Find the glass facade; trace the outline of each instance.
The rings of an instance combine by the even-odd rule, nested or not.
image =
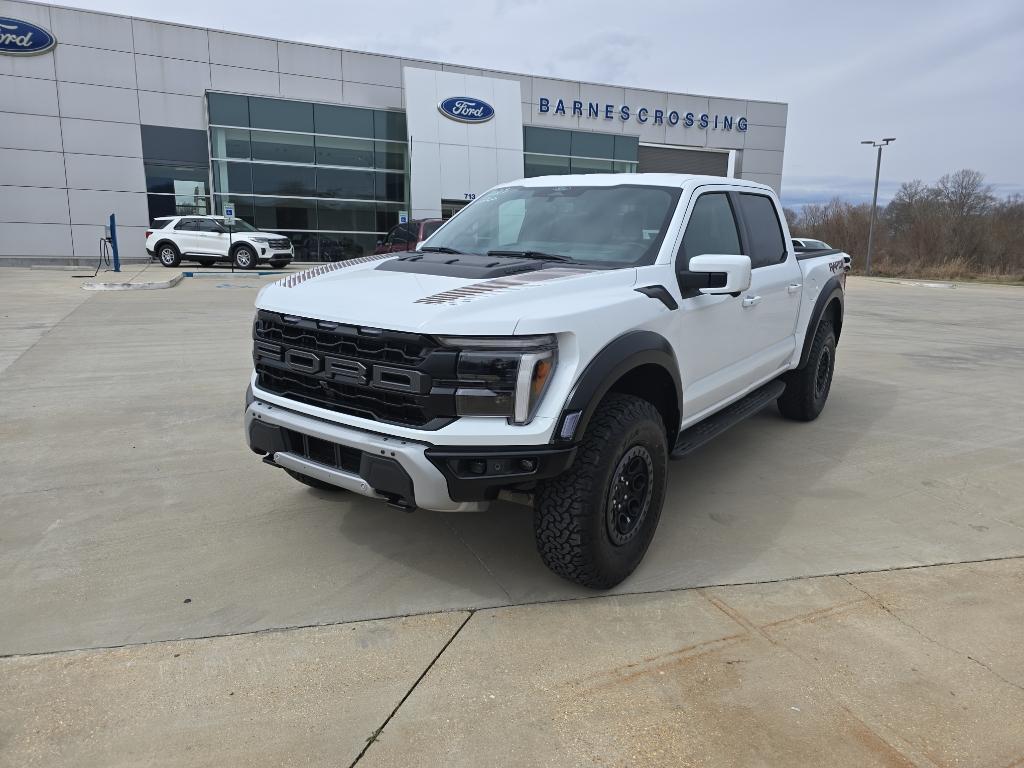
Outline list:
[[[375,246],[398,221],[399,210],[409,210],[408,153],[404,113],[228,94],[208,93],[210,126],[209,143],[213,186],[212,195],[214,212],[221,213],[226,200],[235,203],[236,215],[259,228],[279,232],[292,240],[298,261],[333,261],[372,253]]]
[[[146,125],[141,125],[141,133],[148,206],[151,219],[162,216],[185,215],[204,215],[210,213],[209,166],[207,140],[205,131]]]
[[[637,171],[639,142],[636,136],[524,126],[524,164],[526,177],[552,175],[598,173],[632,173]]]

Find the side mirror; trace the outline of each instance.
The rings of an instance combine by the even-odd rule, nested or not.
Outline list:
[[[749,256],[741,255],[727,255],[707,254],[690,258],[686,282],[689,287],[696,288],[701,294],[710,295],[737,294],[749,289],[751,281],[751,264]]]

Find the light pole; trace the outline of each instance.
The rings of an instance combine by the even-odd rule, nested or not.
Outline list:
[[[878,148],[877,156],[876,169],[873,198],[870,219],[865,271],[868,276],[871,272],[871,260],[873,237],[873,232],[876,216],[877,198],[880,170],[882,152],[882,148],[895,140],[895,138],[885,138],[879,141],[871,140],[860,141],[863,144],[871,145]]]

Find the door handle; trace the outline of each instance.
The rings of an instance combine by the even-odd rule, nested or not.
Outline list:
[[[754,306],[760,303],[762,299],[762,296],[757,296],[747,295],[742,301],[742,306],[745,308]]]
[[[791,295],[797,292],[803,285],[799,283],[792,283],[787,288],[787,292]]]

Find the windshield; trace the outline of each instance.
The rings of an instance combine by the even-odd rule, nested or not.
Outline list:
[[[597,266],[621,266],[653,263],[678,200],[681,189],[640,185],[615,186],[503,187],[491,191],[480,197],[447,223],[428,243],[429,247],[482,255],[492,251],[550,254]]]
[[[239,218],[235,218],[234,224],[230,228],[236,232],[251,232],[258,231],[256,228]],[[226,228],[228,227],[222,217],[217,217],[217,222]]]

